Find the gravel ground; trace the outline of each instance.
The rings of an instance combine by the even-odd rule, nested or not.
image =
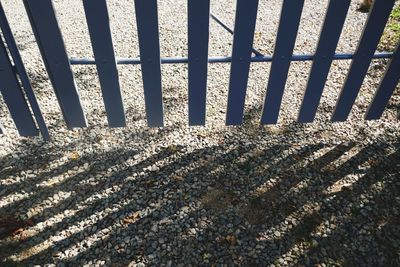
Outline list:
[[[135,266],[156,265],[179,266],[216,265],[275,266],[400,266],[400,184],[399,123],[397,119],[400,101],[398,88],[381,120],[366,123],[362,118],[382,75],[387,62],[383,60],[373,61],[349,120],[343,123],[331,124],[329,120],[349,66],[349,61],[334,62],[324,91],[316,122],[302,125],[295,122],[311,64],[307,62],[296,62],[291,65],[278,126],[258,126],[270,63],[252,63],[247,94],[245,122],[241,127],[224,127],[229,70],[229,64],[211,64],[209,71],[206,127],[187,127],[187,65],[162,65],[166,127],[159,129],[146,128],[140,66],[119,66],[119,72],[129,127],[122,129],[108,129],[95,66],[73,67],[77,83],[89,124],[89,128],[67,131],[41,59],[21,1],[5,0],[4,5],[53,139],[46,144],[39,138],[19,138],[4,104],[0,98],[0,120],[9,134],[0,137],[0,216],[5,220],[23,225],[14,234],[0,241],[0,265],[83,266]],[[161,56],[187,56],[186,18],[186,0],[159,0]],[[55,1],[55,6],[69,56],[93,57],[81,0]],[[108,1],[115,48],[118,57],[135,57],[139,56],[133,1]],[[327,5],[327,0],[306,0],[295,53],[313,53]],[[265,54],[272,54],[280,10],[281,0],[260,1],[254,46]],[[354,52],[367,15],[356,11],[358,2],[353,0],[337,51]],[[210,56],[229,55],[233,37],[211,21]],[[234,19],[234,2],[227,1],[212,1],[212,11],[232,27]]]

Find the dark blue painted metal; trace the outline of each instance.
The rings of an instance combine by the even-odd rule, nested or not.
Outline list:
[[[22,136],[38,136],[38,130],[33,119],[27,103],[23,93],[13,69],[12,65],[5,46],[2,39],[0,37],[0,91],[9,110],[19,133]]]
[[[211,13],[210,14],[211,18],[219,25],[231,34],[233,35],[234,33],[235,32],[231,29],[223,22],[216,16]],[[254,48],[252,46],[252,51],[257,57],[259,56],[263,56],[263,54]]]
[[[258,6],[258,0],[237,0],[234,33],[233,41],[232,60],[230,75],[229,89],[226,122],[227,125],[240,125],[242,122],[249,71],[252,49]]]
[[[287,78],[292,56],[304,3],[304,0],[284,0],[282,8],[280,20],[275,47],[266,94],[261,121],[261,124],[273,124],[277,122],[281,103]]]
[[[381,116],[390,98],[399,82],[400,76],[400,43],[399,43],[392,59],[387,68],[384,76],[382,79],[373,99],[367,111],[365,118],[367,120],[372,120],[379,119]]]
[[[188,63],[188,58],[182,57],[169,57],[167,58],[161,58],[161,64],[183,64]],[[95,60],[88,58],[70,58],[71,65],[91,65],[95,64]],[[140,58],[116,58],[117,64],[126,65],[135,65],[141,63]],[[232,58],[230,57],[208,57],[208,63],[230,63]],[[295,62],[302,61],[311,61],[314,59],[314,55],[293,55],[290,60]],[[381,52],[374,54],[373,59],[388,59],[392,57],[393,53],[389,52]],[[263,56],[261,57],[251,57],[250,62],[271,62],[273,58],[272,56]],[[353,54],[344,53],[346,54],[336,54],[333,56],[333,60],[348,60],[353,58]]]
[[[24,0],[25,7],[27,11],[31,24],[34,33],[48,73],[60,105],[66,123],[69,128],[76,127],[84,127],[87,125],[85,116],[82,108],[69,62],[62,37],[54,11],[53,5],[51,0]]]
[[[135,6],[137,27],[138,33],[140,54],[142,71],[147,119],[148,126],[153,127],[163,127],[163,108],[162,89],[161,76],[160,53],[157,6],[157,0],[134,0]]]
[[[3,8],[0,2],[0,26],[6,43],[14,63],[20,79],[24,90],[29,102],[34,115],[36,121],[38,125],[43,138],[46,140],[50,140],[49,132],[36,99],[35,95],[32,89],[27,73],[20,55],[15,41]]]
[[[84,0],[83,2],[93,50],[96,59],[96,63],[104,101],[108,120],[109,127],[122,127],[126,126],[126,123],[122,98],[120,88],[116,63],[113,46],[108,14],[107,5],[105,0]]]
[[[334,121],[345,121],[349,114],[363,82],[365,76],[367,72],[374,53],[379,41],[394,4],[395,0],[382,0],[380,1],[374,1],[374,2],[357,49],[348,74],[338,100],[331,120]]]
[[[328,75],[335,51],[344,23],[350,4],[351,0],[330,0],[322,30],[320,36],[317,49],[314,58],[308,82],[300,110],[298,121],[303,123],[307,122],[311,122],[314,120],[317,109],[324,87]]]
[[[204,125],[206,116],[206,102],[207,80],[208,54],[209,26],[210,0],[205,0],[201,1],[197,0],[188,0],[188,59],[189,95],[189,125]]]

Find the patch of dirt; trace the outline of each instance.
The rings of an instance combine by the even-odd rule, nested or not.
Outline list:
[[[17,235],[23,232],[25,227],[26,228],[33,225],[32,221],[28,220],[29,221],[23,221],[19,220],[13,216],[9,215],[3,215],[0,215],[0,239],[3,239],[8,237]]]
[[[202,196],[200,200],[202,204],[205,208],[217,210],[215,211],[224,211],[229,208],[228,207],[232,206],[232,204],[235,198],[234,195],[221,189],[220,189],[215,188],[210,190]]]
[[[260,224],[264,223],[274,214],[282,210],[282,208],[291,210],[291,207],[286,205],[282,202],[282,198],[278,188],[274,187],[261,191],[257,191],[254,195],[250,197],[247,204],[240,209],[240,214],[251,224]]]

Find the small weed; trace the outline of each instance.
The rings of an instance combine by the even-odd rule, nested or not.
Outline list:
[[[393,10],[391,14],[383,35],[379,46],[379,50],[384,51],[394,51],[395,47],[397,43],[400,38],[400,4],[397,3]]]

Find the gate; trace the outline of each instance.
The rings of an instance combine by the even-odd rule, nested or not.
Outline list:
[[[157,0],[134,0],[139,43],[140,58],[115,58],[106,4],[106,0],[83,0],[84,8],[95,59],[80,59],[68,57],[51,0],[23,0],[36,40],[65,121],[68,127],[86,127],[87,123],[71,69],[72,64],[95,64],[97,68],[109,127],[125,127],[126,122],[117,69],[117,64],[141,64],[142,72],[147,122],[149,127],[162,127],[164,123],[163,100],[161,78],[161,64],[188,64],[189,100],[189,125],[205,125],[206,114],[207,68],[210,63],[231,63],[226,121],[226,125],[242,125],[244,107],[250,64],[254,62],[271,62],[271,69],[268,80],[261,120],[261,124],[276,124],[291,61],[313,61],[298,118],[298,122],[306,123],[314,120],[325,83],[333,60],[353,60],[335,107],[332,117],[333,122],[346,120],[356,99],[370,63],[373,58],[392,58],[389,64],[365,116],[367,120],[380,118],[400,78],[400,50],[398,45],[394,53],[374,53],[396,0],[376,0],[370,12],[357,48],[355,54],[334,54],[347,14],[351,0],[330,0],[315,53],[311,55],[293,55],[294,47],[304,3],[304,0],[283,0],[280,20],[273,56],[267,56],[252,48],[259,0],[237,0],[234,30],[230,29],[214,15],[210,13],[210,0],[188,0],[188,58],[160,58],[157,4]],[[49,139],[49,134],[3,9],[0,2],[0,23],[2,35],[0,46],[0,91],[21,136],[36,136],[40,132],[45,140]],[[208,57],[209,22],[211,18],[234,35],[232,53],[230,57]],[[4,131],[0,124],[0,134]]]

